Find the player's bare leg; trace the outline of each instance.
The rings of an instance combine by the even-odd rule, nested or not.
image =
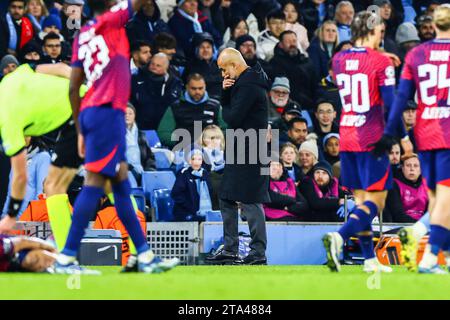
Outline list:
[[[77,173],[76,169],[66,167],[62,168],[52,165],[51,164],[45,183],[44,189],[47,197],[46,201],[49,219],[51,226],[55,242],[58,250],[62,250],[68,235],[71,223],[71,210],[67,192],[68,187]]]
[[[449,232],[450,228],[450,187],[440,184],[436,184],[436,195],[433,210],[431,214],[430,222],[432,226],[436,226],[440,228],[444,231],[446,230],[447,238],[448,239]],[[419,273],[434,273],[441,274],[446,272],[439,267],[437,254],[441,248],[433,248],[433,245],[427,244],[423,257],[419,265]],[[444,245],[446,242],[444,239]]]

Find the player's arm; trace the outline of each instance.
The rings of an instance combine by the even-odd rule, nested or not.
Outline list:
[[[80,133],[80,128],[78,120],[79,112],[81,104],[82,99],[80,95],[80,89],[85,79],[85,75],[83,69],[79,67],[74,67],[71,72],[69,90],[69,99],[71,104],[73,116],[76,126],[77,132]]]
[[[72,68],[67,65],[63,63],[58,63],[56,64],[44,64],[36,66],[36,72],[39,73],[51,75],[61,77],[68,79],[70,79],[71,73]]]

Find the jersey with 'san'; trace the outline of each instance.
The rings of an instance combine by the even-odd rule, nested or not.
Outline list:
[[[395,86],[395,70],[389,58],[372,49],[364,47],[356,47],[339,53],[333,59],[333,70],[336,83],[338,87],[343,107],[340,122],[340,150],[346,152],[365,152],[370,150],[369,145],[378,141],[383,134],[385,121],[384,114],[384,105],[381,93],[380,88],[384,86]]]
[[[87,81],[88,91],[82,101],[81,110],[90,107],[96,107],[107,104],[111,104],[113,108],[125,111],[130,94],[131,78],[129,65],[130,57],[128,40],[125,29],[125,25],[131,17],[131,4],[129,0],[120,2],[105,13],[97,17],[83,26],[73,45],[73,51],[72,66],[76,67],[83,68]]]
[[[407,55],[401,77],[403,79],[413,81],[417,91],[417,103],[418,105],[414,132],[418,149],[420,151],[443,149],[450,149],[450,97],[449,93],[450,87],[450,39],[436,39],[420,45],[411,50]]]

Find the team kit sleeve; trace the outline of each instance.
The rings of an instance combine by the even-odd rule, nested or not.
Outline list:
[[[11,120],[1,128],[1,135],[3,148],[5,153],[8,157],[12,157],[16,155],[25,148],[25,138],[23,133],[23,129],[18,126],[14,120]]]
[[[389,112],[391,108],[394,99],[395,93],[395,69],[389,57],[384,56],[380,56],[379,62],[379,66],[377,69],[377,73],[378,85],[380,89],[380,93],[383,100],[384,106],[386,111]]]
[[[389,113],[388,121],[385,127],[385,131],[384,132],[386,135],[399,137],[404,138],[407,134],[407,133],[402,121],[402,115],[408,100],[413,96],[415,87],[413,77],[413,69],[411,59],[414,51],[410,51],[406,56],[404,65],[398,89],[391,109]]]
[[[133,10],[131,0],[124,0],[119,2],[114,6],[110,10],[110,11],[103,15],[101,19],[100,23],[107,25],[107,27],[118,28],[123,28],[131,18],[133,14]]]

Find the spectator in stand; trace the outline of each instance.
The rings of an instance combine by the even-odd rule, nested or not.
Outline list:
[[[23,46],[34,38],[38,32],[29,18],[25,16],[25,12],[26,0],[9,0],[8,12],[0,21],[0,57],[10,54],[18,56]]]
[[[53,64],[58,63],[62,61],[61,52],[62,54],[62,48],[61,39],[59,35],[55,33],[49,33],[44,37],[43,42],[43,51],[44,55],[41,59],[42,63],[46,63]]]
[[[318,76],[322,79],[328,75],[328,66],[331,59],[333,55],[333,53],[339,42],[336,22],[329,20],[323,23],[321,27],[317,30],[316,37],[312,41],[308,51],[309,56],[312,61],[315,68]]]
[[[280,119],[285,107],[288,107],[289,104],[296,103],[289,99],[290,92],[290,88],[289,81],[286,77],[276,77],[269,92],[269,107],[268,109],[269,113],[268,118],[270,122],[276,121],[276,120]]]
[[[219,33],[223,35],[226,29],[230,24],[231,15],[230,8],[231,4],[231,0],[226,1],[218,0],[199,0],[199,8],[202,14],[208,18],[212,23],[215,28]]]
[[[125,120],[127,128],[126,135],[126,155],[129,167],[129,171],[132,175],[130,178],[130,183],[135,186],[141,185],[141,178],[144,171],[152,171],[156,170],[154,156],[146,140],[145,134],[139,131],[135,121],[136,117],[136,111],[133,105],[129,103],[126,110],[125,116]]]
[[[287,174],[297,185],[305,177],[300,167],[297,163],[299,158],[299,154],[298,149],[292,143],[287,143],[281,146],[280,155],[280,160]]]
[[[304,26],[300,24],[300,20],[299,7],[298,2],[292,0],[288,0],[283,6],[283,11],[286,17],[286,30],[290,30],[296,32],[298,42],[298,46],[302,53],[306,53],[309,46],[310,45],[308,37],[308,31]]]
[[[406,107],[403,112],[403,120],[405,127],[406,131],[408,134],[415,150],[417,149],[415,141],[414,128],[416,124],[417,109],[417,105],[414,100],[409,100]]]
[[[340,137],[338,133],[328,133],[323,139],[323,143],[324,157],[327,162],[332,166],[333,166],[338,162],[340,161],[339,152],[340,154]]]
[[[305,176],[311,173],[312,168],[317,164],[319,157],[317,142],[317,137],[314,133],[307,136],[305,141],[300,145],[299,152],[299,161],[302,171]]]
[[[132,76],[132,88],[131,101],[136,109],[136,120],[139,130],[157,130],[160,122],[164,114],[169,106],[178,99],[182,89],[182,83],[180,79],[174,77],[168,73],[169,61],[166,55],[162,53],[158,53],[153,56],[148,66],[143,68],[139,69],[138,73]]]
[[[34,138],[26,137],[26,142],[27,154],[26,158],[27,168],[27,186],[25,198],[20,209],[20,215],[27,208],[28,204],[31,200],[38,200],[38,195],[43,193],[43,187],[44,181],[48,174],[51,158],[47,148],[40,138]],[[11,184],[8,188],[9,192],[8,193],[7,199],[3,208],[3,215],[7,215],[9,203],[11,200]],[[14,173],[11,169],[11,175]]]
[[[274,55],[274,49],[279,41],[281,40],[281,35],[286,29],[286,18],[284,12],[280,10],[275,10],[268,13],[266,18],[267,22],[267,28],[258,35],[257,42],[257,54],[259,58],[269,62]],[[295,45],[297,48],[297,38]],[[294,34],[296,32],[290,31]]]
[[[258,63],[265,73],[270,73],[270,66],[268,62],[262,59],[257,56],[257,49],[256,42],[252,36],[248,35],[244,35],[236,39],[236,48],[242,55],[248,66],[255,67]]]
[[[236,46],[236,39],[242,36],[250,34],[249,33],[249,28],[245,19],[240,17],[233,20],[230,27],[230,39],[219,48],[219,52],[226,48],[235,48]]]
[[[300,191],[304,196],[306,198],[311,210],[310,221],[319,222],[336,222],[345,220],[343,214],[338,215],[338,210],[343,207],[345,200],[345,193],[339,185],[338,181],[332,174],[331,166],[326,162],[319,162],[313,167],[311,176],[305,178],[299,187]],[[348,200],[349,211],[351,211],[354,204],[351,200]]]
[[[336,5],[335,19],[338,28],[339,40],[340,42],[344,41],[351,40],[352,36],[351,28],[352,20],[353,22],[355,12],[352,3],[348,1],[341,1]]]
[[[335,107],[337,114],[336,118],[340,121],[340,117],[342,108],[342,102],[339,93],[338,88],[336,85],[335,80],[333,76],[332,63],[331,59],[328,64],[328,75],[321,80],[318,86],[317,91],[317,96],[329,102]]]
[[[43,56],[42,50],[40,45],[34,40],[33,40],[29,42],[23,47],[19,56],[20,63],[22,64],[27,63],[31,64],[36,65],[41,63],[41,59]]]
[[[335,120],[337,115],[334,107],[329,101],[323,100],[319,100],[317,106],[315,114],[315,120],[316,122],[314,126],[315,128],[315,132],[318,137],[318,145],[322,147],[323,143],[323,139],[327,134],[332,133],[339,133],[339,127]]]
[[[27,5],[26,8],[26,12],[27,16],[33,24],[34,27],[37,32],[41,31],[41,28],[43,21],[49,14],[48,10],[43,0],[29,0]]]
[[[138,40],[131,46],[131,54],[130,69],[132,74],[136,74],[137,73],[139,68],[143,68],[144,67],[151,61],[152,55],[151,46],[149,42]]]
[[[397,30],[395,39],[397,44],[399,48],[399,57],[401,61],[404,61],[405,56],[409,51],[420,43],[420,39],[416,27],[410,22],[405,22],[400,25]]]
[[[396,31],[403,19],[403,15],[401,13],[394,9],[390,0],[374,0],[373,5],[379,6],[380,10],[379,13],[381,18],[384,20],[386,28],[385,34],[385,38],[389,39],[394,40],[395,38]]]
[[[395,41],[393,39],[395,38],[388,37],[386,34],[386,22],[384,22],[381,27],[381,35],[382,33],[381,42],[379,48],[385,50],[383,51],[397,55],[398,55],[399,48],[398,47]]]
[[[202,131],[196,133],[195,128],[196,122],[201,124],[203,128],[212,124],[224,126],[221,113],[221,106],[219,101],[210,97],[206,89],[206,85],[204,77],[198,73],[193,73],[188,77],[184,94],[167,109],[162,119],[158,128],[158,135],[163,145],[168,146],[172,146],[178,143],[177,141],[171,141],[171,136],[174,130],[181,129],[187,129],[191,138],[191,143],[197,141]]]
[[[280,146],[288,142],[292,143],[298,149],[302,143],[304,143],[308,134],[308,125],[306,119],[299,117],[295,117],[288,121],[288,130],[286,135],[280,133]]]
[[[392,146],[390,151],[389,154],[389,159],[394,177],[398,177],[400,173],[401,169],[401,148],[399,143],[397,142]]]
[[[263,205],[265,214],[268,221],[301,221],[305,219],[305,217],[309,215],[309,207],[307,202],[301,193],[297,189],[295,182],[291,177],[289,177],[283,167],[283,163],[272,161],[270,165],[270,175],[269,190],[270,202]]]
[[[195,149],[190,152],[189,158],[190,167],[182,169],[177,175],[175,183],[171,192],[171,196],[174,201],[174,205],[173,214],[175,218],[175,221],[204,221],[206,213],[207,212],[212,210],[212,204],[210,195],[212,192],[208,172],[202,166],[203,159],[201,150]]]
[[[435,32],[432,23],[433,20],[431,16],[423,15],[417,19],[417,26],[420,38],[422,43],[428,41],[429,41],[435,38]]]
[[[210,180],[212,188],[212,192],[211,197],[213,210],[220,210],[219,199],[219,192],[222,179],[225,162],[224,150],[225,148],[225,139],[222,130],[216,125],[207,125],[203,131],[198,143],[202,148],[204,161],[209,168]]]
[[[222,36],[216,31],[211,22],[207,17],[202,15],[198,10],[198,0],[177,0],[178,7],[174,10],[174,14],[169,21],[169,26],[178,43],[179,47],[183,52],[186,57],[191,57],[194,53],[194,48],[192,42],[193,34],[207,32],[213,36],[214,44],[218,46],[222,46]]]
[[[266,26],[267,22],[266,18],[267,14],[272,11],[281,9],[280,3],[276,0],[233,0],[231,4],[231,15],[235,17],[239,16],[248,17],[251,13],[257,18],[258,28],[259,30],[263,30]]]
[[[194,57],[185,70],[183,74],[184,82],[187,83],[187,78],[192,74],[197,73],[203,76],[206,83],[206,89],[210,97],[216,99],[220,100],[222,91],[222,76],[217,64],[215,56],[216,51],[214,45],[214,41],[211,35],[207,33],[195,34],[193,41],[195,48],[195,53]]]
[[[309,115],[306,111],[302,111],[299,105],[294,102],[291,104],[286,105],[280,118],[272,122],[271,127],[273,129],[278,129],[280,138],[283,137],[284,142],[287,142],[288,131],[289,129],[289,122],[294,118],[301,118],[305,115]],[[309,131],[311,127],[307,126],[307,131]],[[309,121],[305,119],[308,122]]]
[[[300,11],[302,14],[305,26],[308,31],[308,38],[311,39],[313,38],[316,31],[326,20],[333,19],[334,14],[334,10],[333,1],[325,0],[306,0],[302,2]]]
[[[152,50],[155,55],[160,52],[166,54],[170,62],[169,71],[170,74],[175,77],[181,78],[181,75],[186,65],[186,61],[185,57],[177,53],[177,43],[175,37],[171,34],[162,32],[156,35],[153,44]]]
[[[131,47],[133,47],[137,41],[145,41],[149,43],[153,42],[155,35],[161,32],[170,32],[169,26],[161,19],[161,15],[159,7],[155,1],[156,0],[144,0],[141,8],[133,17],[128,23],[126,27],[127,34]]]
[[[318,79],[314,65],[311,60],[300,52],[297,46],[297,39],[296,34],[292,31],[285,31],[280,36],[280,40],[274,51],[274,57],[270,62],[272,78],[279,76],[289,78],[290,86],[293,88],[291,98],[306,109],[312,111],[315,107],[316,91]]]
[[[72,44],[74,39],[80,28],[82,26],[87,22],[88,18],[83,14],[83,10],[85,2],[84,0],[64,0],[63,6],[60,12],[60,17],[62,24],[62,28],[61,33],[66,41]]]
[[[386,201],[386,206],[383,213],[384,221],[388,222],[405,223],[413,223],[420,219],[425,213],[427,211],[428,203],[427,187],[425,182],[421,175],[421,169],[419,160],[417,155],[414,154],[412,157],[403,160],[401,172],[399,176],[394,179],[393,188],[388,191],[388,195]]]
[[[0,82],[3,77],[12,72],[19,66],[19,63],[16,58],[12,55],[7,55],[3,57],[0,62]]]

